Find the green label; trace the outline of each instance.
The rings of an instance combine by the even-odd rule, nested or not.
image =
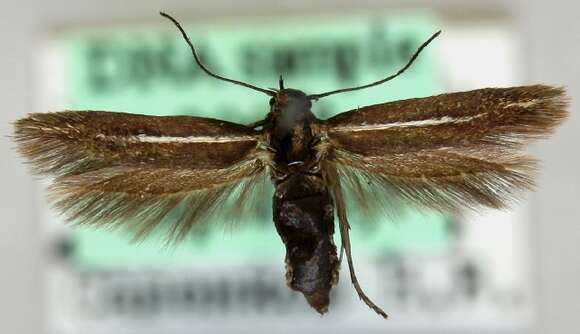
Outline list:
[[[295,19],[199,24],[183,23],[206,65],[218,74],[264,87],[277,87],[278,75],[283,75],[286,87],[296,88],[309,93],[317,93],[372,82],[394,73],[406,63],[413,52],[437,29],[432,18],[422,13],[403,13],[396,16],[377,15],[370,19],[366,16],[353,16],[322,19]],[[66,57],[66,84],[69,109],[81,110],[103,110],[156,115],[173,115],[182,114],[211,117],[247,124],[263,119],[268,111],[268,97],[260,93],[210,78],[197,67],[186,44],[171,23],[160,17],[159,23],[154,26],[97,29],[71,32],[63,36],[62,43]],[[122,231],[99,231],[79,227],[74,234],[74,258],[80,266],[105,266],[230,261],[281,260],[284,256],[284,248],[276,232],[269,212],[259,219],[225,227],[219,222],[198,231],[176,248],[164,249],[161,233],[138,245],[130,244],[131,235]],[[367,222],[364,213],[352,212],[352,241],[355,254],[372,254],[413,249],[430,251],[446,246],[450,235],[446,218],[438,215],[422,215],[409,212],[392,220],[378,216]],[[333,96],[314,103],[313,112],[321,119],[361,106],[405,98],[429,96],[441,87],[435,42],[404,75],[387,84],[370,89]]]

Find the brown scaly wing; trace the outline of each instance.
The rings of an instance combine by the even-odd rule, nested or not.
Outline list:
[[[265,156],[257,150],[261,135],[245,126],[228,122],[205,118],[182,116],[163,117],[96,111],[68,111],[64,112],[31,114],[15,123],[15,139],[20,153],[29,160],[34,172],[55,177],[50,191],[58,211],[69,221],[99,226],[126,226],[135,229],[137,239],[143,237],[156,228],[167,215],[178,208],[179,215],[170,228],[169,240],[178,240],[184,237],[196,223],[217,211],[223,212],[226,206],[237,214],[247,206],[252,206],[251,201],[235,201],[236,196],[249,197],[248,193],[265,181]]]
[[[343,113],[322,122],[322,131],[327,140],[327,160],[335,165],[344,185],[363,206],[377,205],[377,201],[381,201],[380,206],[392,209],[404,203],[449,212],[453,212],[468,208],[476,209],[482,206],[497,208],[504,207],[517,198],[520,191],[533,187],[536,161],[525,154],[525,145],[534,139],[546,137],[567,117],[567,103],[563,89],[537,85],[511,88],[492,88],[372,105]]]

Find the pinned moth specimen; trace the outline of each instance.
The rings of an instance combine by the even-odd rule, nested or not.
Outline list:
[[[57,210],[68,221],[100,227],[129,226],[140,239],[155,230],[170,212],[180,212],[170,225],[168,238],[174,241],[182,240],[197,223],[231,207],[235,215],[241,214],[254,191],[269,177],[274,184],[273,205],[274,224],[286,248],[286,276],[289,287],[302,293],[310,305],[320,313],[327,312],[330,292],[338,280],[340,261],[333,239],[336,215],[341,243],[341,259],[344,252],[353,286],[361,299],[377,313],[386,318],[386,313],[365,295],[355,273],[344,194],[352,194],[355,203],[374,209],[378,206],[404,206],[453,213],[485,207],[504,208],[534,185],[536,161],[525,154],[525,147],[532,140],[548,136],[567,116],[567,100],[563,89],[540,85],[505,88],[489,88],[371,105],[344,112],[325,120],[318,119],[311,110],[313,102],[331,95],[372,87],[393,79],[407,70],[426,46],[438,36],[439,31],[421,45],[403,68],[394,74],[370,84],[317,94],[307,94],[299,89],[285,88],[281,77],[278,89],[266,89],[215,74],[204,66],[188,36],[177,21],[166,13],[160,13],[175,24],[190,48],[194,59],[204,72],[215,78],[252,89],[270,96],[270,109],[265,118],[251,125],[243,125],[215,119],[186,116],[161,117],[102,111],[71,111],[31,114],[15,123],[15,137],[20,153],[29,160],[35,173],[54,177],[50,192]]]

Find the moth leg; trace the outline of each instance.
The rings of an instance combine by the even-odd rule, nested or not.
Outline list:
[[[378,306],[371,301],[369,297],[365,294],[361,287],[356,275],[352,258],[350,242],[348,224],[349,223],[339,217],[339,222],[342,242],[343,242],[350,274],[351,281],[361,300],[368,306],[385,319],[389,316]],[[337,209],[341,206],[337,204]]]
[[[344,244],[343,246],[341,241],[341,248],[339,257],[338,261],[338,265],[339,267],[341,266],[344,255],[344,250],[345,252]]]
[[[348,221],[346,213],[346,209],[343,197],[338,174],[332,167],[324,169],[331,175],[327,175],[328,180],[330,183],[336,204],[339,221],[339,225],[342,245],[341,248],[341,259],[343,250],[346,254],[347,262],[349,267],[349,271],[352,283],[360,299],[368,306],[384,318],[388,318],[387,314],[378,306],[372,302],[362,289],[356,275],[352,258],[349,231],[350,227]]]
[[[326,158],[329,149],[329,145],[323,137],[317,136],[312,141],[309,145],[311,149],[315,152],[313,159],[311,159],[305,169],[306,170],[311,173],[319,173],[321,166],[321,161]]]

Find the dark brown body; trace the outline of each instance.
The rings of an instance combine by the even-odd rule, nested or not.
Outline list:
[[[330,192],[322,174],[315,147],[320,140],[315,131],[316,119],[310,111],[310,102],[303,92],[295,90],[287,89],[281,91],[272,102],[272,109],[265,125],[267,132],[270,133],[269,143],[274,152],[274,164],[277,168],[271,172],[276,189],[273,201],[274,223],[286,247],[286,276],[289,287],[304,294],[309,304],[322,314],[328,309],[330,291],[338,279],[338,262],[336,248],[333,240],[334,228],[334,206]]]

